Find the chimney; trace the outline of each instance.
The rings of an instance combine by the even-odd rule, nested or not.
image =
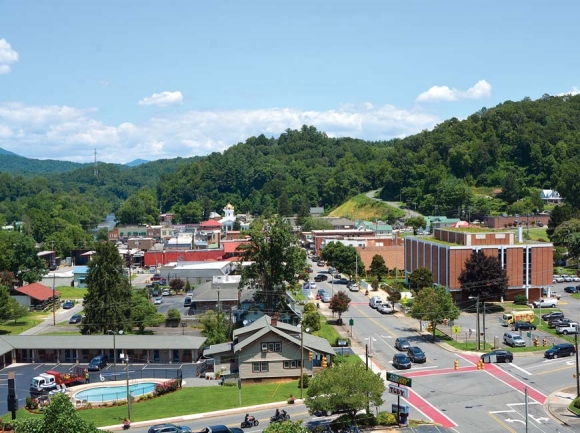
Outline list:
[[[278,312],[276,312],[272,315],[271,320],[271,326],[276,327],[277,327],[278,323],[279,316]]]

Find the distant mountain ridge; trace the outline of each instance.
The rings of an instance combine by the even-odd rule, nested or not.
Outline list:
[[[126,166],[133,167],[150,162],[150,161],[142,159],[136,159],[132,161],[125,164],[124,165]]]
[[[18,156],[20,156],[12,152],[6,150],[2,148],[0,148],[0,155],[5,155]]]
[[[0,172],[29,176],[46,174],[51,173],[63,173],[73,171],[87,165],[86,163],[77,163],[68,161],[54,160],[41,160],[23,157],[7,150],[0,148]]]

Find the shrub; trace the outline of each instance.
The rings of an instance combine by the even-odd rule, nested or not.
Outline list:
[[[158,396],[177,390],[179,386],[179,384],[177,380],[171,380],[161,383],[157,384],[155,388],[155,391]]]
[[[523,294],[519,294],[514,296],[514,304],[520,305],[524,305],[527,304],[528,300],[526,296]]]
[[[302,386],[304,389],[308,388],[309,380],[310,379],[307,373],[303,373],[302,378]],[[300,379],[298,382],[298,388],[300,388]]]
[[[393,425],[397,424],[396,415],[391,413],[385,412],[380,412],[377,417],[377,423],[380,425],[387,425],[385,426]]]

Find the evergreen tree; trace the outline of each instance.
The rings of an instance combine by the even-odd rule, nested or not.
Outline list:
[[[379,253],[373,256],[370,266],[369,271],[369,275],[374,275],[379,282],[381,281],[382,277],[388,275],[389,270],[385,263],[384,259]]]
[[[505,299],[508,283],[507,271],[503,269],[497,257],[484,255],[483,251],[473,251],[472,255],[466,260],[465,265],[458,278],[462,289],[467,290],[470,296],[477,296],[482,300],[498,300],[503,297]]]
[[[131,290],[128,279],[123,272],[123,260],[115,244],[108,242],[96,244],[95,253],[89,263],[86,281],[88,290],[84,298],[85,317],[81,330],[83,334],[106,333],[111,330],[116,332],[120,330],[129,330],[131,326]]]

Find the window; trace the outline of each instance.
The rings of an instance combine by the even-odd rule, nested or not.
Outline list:
[[[281,342],[273,343],[275,342],[270,343],[264,342],[262,343],[261,344],[261,351],[264,352],[281,352],[282,350],[282,346]]]
[[[263,372],[268,372],[268,362],[253,362],[252,365],[252,370],[254,373]]]
[[[290,361],[284,361],[284,369],[291,369],[300,368],[301,364],[301,361],[299,360],[294,360]]]

